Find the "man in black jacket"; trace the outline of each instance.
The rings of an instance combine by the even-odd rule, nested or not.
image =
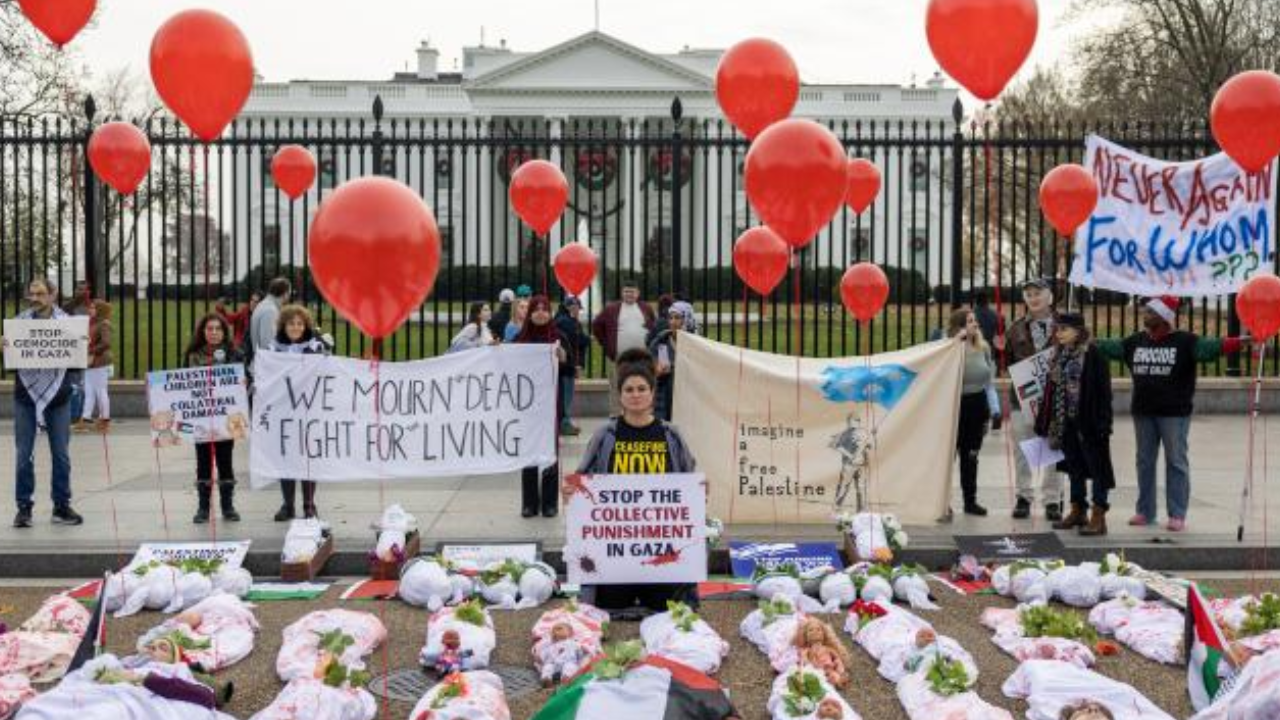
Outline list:
[[[562,371],[559,379],[560,387],[561,418],[560,435],[575,436],[580,433],[580,428],[573,424],[570,414],[575,388],[575,383],[585,365],[586,355],[590,346],[590,337],[583,329],[580,318],[582,309],[581,301],[576,296],[566,295],[555,318],[556,328],[569,344],[570,357],[574,358],[572,376]]]

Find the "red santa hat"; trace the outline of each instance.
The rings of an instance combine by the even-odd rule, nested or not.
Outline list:
[[[1178,309],[1180,305],[1180,300],[1175,297],[1166,295],[1155,298],[1150,298],[1145,305],[1145,309],[1150,311],[1160,317],[1171,325],[1175,324]]]

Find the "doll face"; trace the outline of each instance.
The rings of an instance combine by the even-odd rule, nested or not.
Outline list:
[[[803,644],[807,646],[810,645],[821,645],[825,642],[826,634],[823,627],[819,621],[810,621],[805,623],[802,630],[803,634]]]
[[[166,664],[175,662],[176,653],[172,642],[167,639],[156,639],[147,644],[145,648],[146,654],[155,661]]]
[[[459,647],[460,643],[460,637],[456,630],[446,630],[442,636],[442,643],[446,648],[455,649]]]
[[[838,700],[834,698],[828,697],[819,704],[816,715],[820,720],[843,720],[844,716],[843,709]]]
[[[936,633],[930,628],[921,628],[916,635],[916,647],[922,649],[936,642]]]
[[[194,630],[200,626],[202,619],[200,613],[194,612],[189,610],[181,613],[174,618],[178,622],[186,625]]]
[[[554,641],[558,642],[571,639],[573,636],[573,629],[566,623],[557,623],[552,629],[551,636]]]

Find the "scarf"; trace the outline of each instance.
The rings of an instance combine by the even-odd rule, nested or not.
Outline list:
[[[67,368],[40,368],[36,369],[19,369],[18,375],[23,385],[34,404],[38,429],[46,429],[45,411],[60,389],[67,372]],[[64,319],[71,316],[55,305],[52,309],[51,319]],[[19,314],[17,318],[22,320],[38,319],[34,307]]]
[[[534,297],[529,303],[527,316],[520,332],[515,339],[514,343],[529,343],[552,344],[562,339],[556,327],[553,319],[549,319],[545,325],[538,326],[533,322],[532,317],[535,311],[541,309],[550,312],[550,304],[548,299],[544,296],[539,295]]]
[[[1061,450],[1068,420],[1074,421],[1079,411],[1081,380],[1083,365],[1087,347],[1086,343],[1079,343],[1073,347],[1058,346],[1054,353],[1049,375],[1051,408],[1047,438],[1052,449]]]

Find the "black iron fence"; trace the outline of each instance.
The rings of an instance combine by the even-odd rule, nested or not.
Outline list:
[[[27,278],[46,274],[65,289],[82,280],[114,305],[116,378],[141,378],[149,370],[176,366],[196,320],[221,300],[234,312],[276,275],[293,279],[297,300],[310,306],[345,354],[363,354],[368,341],[326,306],[309,276],[305,238],[316,207],[342,181],[374,173],[395,176],[418,191],[437,214],[442,236],[442,268],[431,297],[385,345],[385,356],[399,360],[439,354],[464,322],[469,300],[495,300],[500,290],[525,285],[560,296],[548,259],[563,242],[586,238],[601,258],[599,278],[587,297],[588,319],[631,277],[651,302],[663,294],[686,296],[696,305],[705,335],[751,348],[814,356],[840,356],[898,348],[925,341],[956,305],[982,292],[1007,319],[1019,315],[1017,282],[1032,276],[1067,277],[1071,252],[1042,219],[1036,202],[1040,180],[1055,164],[1081,160],[1084,135],[1093,131],[1142,152],[1173,160],[1205,156],[1217,149],[1203,127],[1132,125],[1094,127],[1014,123],[976,125],[962,120],[958,102],[952,121],[843,123],[830,125],[851,153],[874,160],[884,173],[881,195],[862,217],[843,208],[770,298],[753,297],[735,276],[731,261],[733,240],[756,221],[744,195],[742,171],[748,144],[721,121],[683,118],[678,99],[667,118],[636,122],[607,119],[440,120],[383,118],[380,99],[367,119],[239,120],[217,143],[200,144],[164,117],[143,127],[153,146],[153,170],[133,197],[122,197],[101,184],[87,166],[84,149],[97,119],[89,99],[86,118],[0,118],[0,308],[10,317],[21,307]],[[518,164],[536,156],[559,164],[572,185],[568,210],[545,243],[521,225],[507,201],[507,181]],[[884,313],[867,327],[858,326],[842,309],[837,285],[846,267],[863,259],[885,266],[893,290]],[[274,187],[270,174],[271,157],[282,144],[303,144],[319,158],[315,189],[293,203]],[[1070,300],[1085,307],[1098,334],[1116,336],[1139,327],[1130,296],[1076,290]],[[1227,297],[1198,302],[1182,321],[1201,332],[1218,335],[1239,332]],[[1205,372],[1236,373],[1248,360],[1206,364]],[[598,351],[588,361],[588,376],[604,372]]]

